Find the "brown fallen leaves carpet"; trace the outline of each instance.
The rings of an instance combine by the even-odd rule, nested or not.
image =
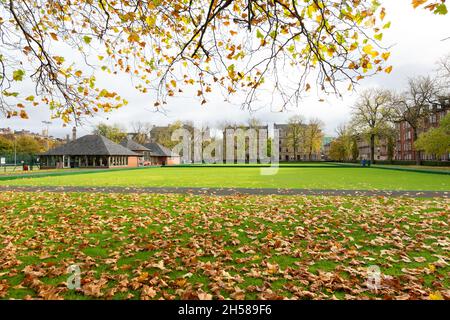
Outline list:
[[[298,196],[202,196],[177,194],[21,193],[7,191],[0,193],[0,298],[42,299],[286,299],[450,299],[450,280],[449,200],[445,198],[424,199],[380,197]],[[67,289],[68,267],[76,264],[81,270],[81,289]],[[379,288],[371,291],[367,286],[367,267],[377,265],[381,271]]]

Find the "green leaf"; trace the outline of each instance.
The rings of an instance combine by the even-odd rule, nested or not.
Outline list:
[[[448,10],[445,4],[439,4],[436,8],[434,12],[436,14],[446,15],[448,12]]]
[[[257,29],[257,33],[256,34],[258,39],[263,39],[264,37],[264,36],[259,29]]]
[[[383,35],[381,32],[380,34],[376,34],[374,37],[375,39],[381,41],[383,37]]]
[[[13,73],[13,80],[16,81],[22,81],[25,74],[25,71],[20,69],[19,70],[15,70]]]
[[[83,40],[86,44],[90,44],[92,40],[92,38],[88,36],[84,36],[83,39]]]

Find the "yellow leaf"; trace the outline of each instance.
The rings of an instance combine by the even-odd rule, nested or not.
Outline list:
[[[394,67],[390,66],[386,68],[385,71],[386,73],[390,74],[393,68]]]
[[[154,26],[156,22],[156,16],[147,16],[145,22],[146,20],[147,25],[152,26]]]
[[[385,8],[382,8],[381,12],[380,13],[380,19],[383,20],[384,20],[386,12],[385,14]]]
[[[429,297],[430,300],[444,300],[443,296],[442,295],[439,291],[435,291],[435,292],[430,294]]]
[[[369,44],[363,47],[363,52],[367,54],[373,56],[371,57],[376,57],[379,53],[376,51],[374,49],[372,45]]]
[[[382,54],[382,58],[385,60],[387,60],[390,56],[390,52],[386,52]]]
[[[140,38],[138,34],[134,32],[133,32],[129,35],[128,40],[130,42],[139,42]]]

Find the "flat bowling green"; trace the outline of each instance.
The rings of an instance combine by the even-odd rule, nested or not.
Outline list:
[[[64,186],[107,187],[115,186],[128,187],[189,187],[244,188],[281,188],[304,189],[336,189],[359,190],[414,190],[445,191],[450,190],[450,175],[378,169],[374,168],[334,167],[300,168],[281,167],[275,175],[264,176],[260,174],[260,168],[250,167],[167,167],[163,168],[149,168],[134,170],[109,171],[78,174],[59,175],[31,178],[27,177],[11,180],[0,181],[0,185],[5,186]]]

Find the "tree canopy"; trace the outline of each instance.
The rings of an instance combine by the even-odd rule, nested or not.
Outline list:
[[[392,117],[391,105],[392,101],[390,92],[383,89],[368,89],[361,92],[353,107],[352,127],[356,131],[364,138],[368,137],[370,149],[370,159],[373,163],[375,154],[375,139],[383,135],[390,126],[389,121]]]
[[[124,139],[127,137],[127,133],[125,128],[124,128],[118,124],[110,125],[104,123],[100,123],[94,127],[93,133],[96,134],[101,135],[117,143],[119,143]]]
[[[421,134],[415,143],[415,147],[420,150],[424,151],[428,154],[440,156],[450,153],[450,113],[446,113],[448,114],[441,120],[439,127],[431,129]]]
[[[340,93],[340,82],[350,86],[367,75],[379,72],[391,72],[392,67],[385,63],[390,54],[380,46],[384,31],[391,25],[385,19],[386,12],[377,0],[268,0],[66,0],[0,0],[0,111],[8,117],[17,116],[28,118],[27,107],[47,104],[55,117],[61,117],[65,122],[101,111],[109,111],[127,104],[118,94],[98,85],[95,70],[99,69],[112,74],[123,72],[130,74],[137,89],[143,93],[156,92],[152,97],[154,106],[159,109],[169,97],[181,93],[190,84],[202,103],[206,103],[210,92],[216,90],[228,96],[240,90],[244,95],[242,106],[249,108],[259,103],[268,104],[267,99],[258,100],[261,91],[270,91],[271,104],[283,108],[290,104],[295,104],[304,92],[310,90],[314,81],[322,91]],[[413,6],[421,6],[443,15],[446,1],[440,1],[413,1]],[[25,89],[21,82],[30,78],[35,85],[34,92]]]

